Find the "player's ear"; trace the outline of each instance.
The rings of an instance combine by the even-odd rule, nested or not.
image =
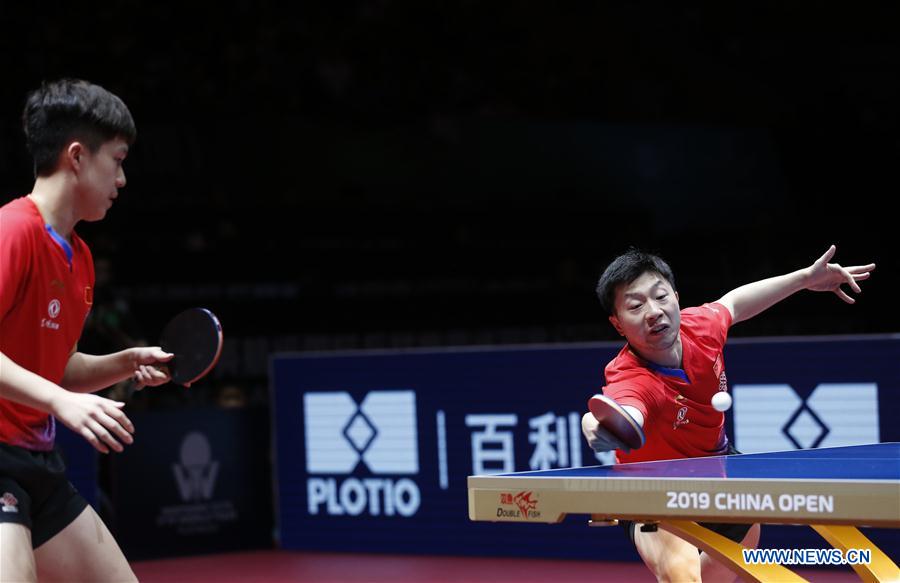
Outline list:
[[[63,155],[67,166],[76,169],[80,169],[80,165],[85,151],[84,145],[78,141],[73,141],[68,144]]]
[[[610,322],[616,330],[621,336],[625,336],[619,320],[615,314],[608,317]]]

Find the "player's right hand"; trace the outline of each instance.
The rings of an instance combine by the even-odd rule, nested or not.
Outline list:
[[[630,448],[601,426],[592,413],[586,413],[582,419],[582,431],[589,445],[595,453],[600,453],[615,450],[620,450],[624,453],[630,453]]]
[[[76,433],[82,436],[96,449],[102,453],[109,453],[110,449],[120,453],[124,450],[123,443],[132,444],[134,427],[122,410],[124,403],[89,394],[65,391],[53,401],[51,413],[61,422]]]

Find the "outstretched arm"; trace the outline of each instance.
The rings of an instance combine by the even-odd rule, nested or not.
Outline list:
[[[848,295],[841,287],[845,283],[856,293],[860,293],[861,289],[857,282],[868,279],[875,268],[875,263],[860,266],[844,267],[836,263],[827,263],[835,256],[836,248],[833,244],[823,255],[810,266],[791,273],[762,280],[739,287],[725,294],[718,302],[728,308],[733,318],[732,325],[751,318],[800,290],[823,291],[831,291],[844,301],[851,304],[855,303],[855,299]]]

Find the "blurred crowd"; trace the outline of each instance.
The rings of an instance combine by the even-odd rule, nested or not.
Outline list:
[[[35,20],[28,2],[2,6],[0,49],[20,66],[0,91],[0,198],[25,195],[32,179],[18,119],[25,93],[42,80],[65,75],[89,78],[123,96],[135,115],[139,136],[126,164],[129,182],[104,224],[79,226],[97,258],[97,298],[82,344],[89,351],[156,341],[161,323],[185,307],[204,306],[218,313],[225,330],[225,349],[214,376],[189,390],[170,387],[130,394],[133,405],[152,408],[203,402],[233,405],[266,403],[268,357],[275,352],[295,351],[617,340],[592,292],[602,266],[631,244],[660,253],[674,266],[682,299],[687,305],[708,301],[743,283],[801,267],[834,242],[847,263],[879,262],[879,273],[852,312],[819,298],[788,304],[733,331],[739,336],[897,332],[900,322],[882,312],[897,269],[887,241],[889,214],[877,210],[885,193],[895,192],[900,53],[890,6],[853,10],[787,4],[693,8],[667,3],[410,2],[395,0],[300,3],[287,13],[279,2],[242,0],[196,16],[185,6],[137,1],[90,12],[68,4],[40,17],[40,28],[16,25]]]

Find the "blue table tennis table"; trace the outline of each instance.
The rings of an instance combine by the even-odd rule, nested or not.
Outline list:
[[[619,518],[652,524],[676,534],[714,556],[747,580],[803,581],[795,573],[778,564],[745,564],[739,544],[698,525],[696,521],[715,522],[801,524],[811,526],[836,549],[872,549],[871,563],[852,566],[867,581],[900,580],[900,568],[858,530],[860,526],[900,528],[900,442],[867,445],[622,464],[468,477],[469,518],[481,521],[558,523],[568,514],[587,514],[595,524],[614,524]]]

